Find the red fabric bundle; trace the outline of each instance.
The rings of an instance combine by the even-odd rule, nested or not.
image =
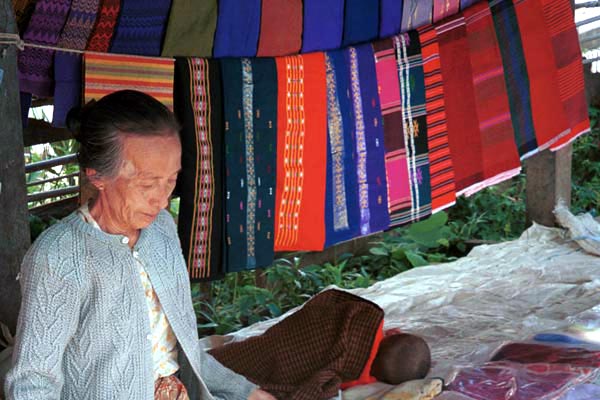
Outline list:
[[[301,46],[303,23],[303,7],[302,0],[262,0],[262,7],[260,31],[257,56],[278,56],[299,53]]]

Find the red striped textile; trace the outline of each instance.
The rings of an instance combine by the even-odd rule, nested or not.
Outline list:
[[[471,67],[473,75],[473,85],[475,97],[476,113],[481,134],[481,143],[483,174],[483,181],[473,186],[464,194],[469,194],[508,179],[518,174],[521,169],[521,162],[515,141],[504,75],[502,59],[494,27],[494,23],[488,3],[477,3],[463,12],[466,21],[467,37]]]
[[[469,47],[466,26],[463,15],[459,14],[443,23],[436,26],[440,51],[441,69],[444,81],[444,89],[449,143],[455,175],[455,182],[457,194],[461,194],[470,189],[470,187],[483,181],[482,144],[477,115],[475,110],[477,109],[474,91],[473,74],[469,57]]]
[[[101,52],[107,52],[110,46],[111,41],[115,28],[120,9],[120,0],[101,0],[100,11],[96,19],[95,25],[93,29],[85,50]]]
[[[277,171],[275,230],[275,251],[294,250],[322,250],[325,242],[325,217],[324,213],[326,178],[327,129],[326,78],[324,53],[313,53],[308,55],[281,57],[276,58],[278,81]]]
[[[570,128],[570,132],[550,146],[552,150],[560,149],[582,134],[590,131],[590,125],[584,87],[584,81],[581,60],[581,52],[576,28],[571,7],[569,0],[541,0],[542,8],[546,27],[550,35],[555,65],[557,69],[557,76],[559,93]]]
[[[84,98],[86,103],[92,99],[97,99],[115,91],[127,89],[138,90],[153,96],[171,109],[173,109],[173,88],[174,60],[169,58],[162,58],[93,53],[86,53],[84,57],[85,70],[84,81],[85,79]]]
[[[427,117],[426,116],[430,166],[431,192],[431,199],[432,213],[441,210],[454,204],[456,198],[453,167],[448,140],[448,136],[443,79],[441,71],[439,52],[439,46],[436,33],[433,25],[429,25],[419,30],[419,34],[422,50],[425,85],[426,107]]]
[[[569,132],[569,126],[559,94],[557,70],[553,64],[554,54],[550,34],[546,28],[541,3],[537,0],[528,0],[515,3],[515,10],[521,35],[521,39],[529,78],[531,105],[536,139],[539,151],[548,148],[559,138]]]

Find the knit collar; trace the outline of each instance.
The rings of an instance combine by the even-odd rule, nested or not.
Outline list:
[[[77,211],[75,211],[65,218],[64,217],[63,222],[69,224],[79,231],[92,237],[102,242],[115,246],[124,246],[129,250],[128,241],[129,239],[124,235],[107,233],[84,221],[80,216]],[[143,247],[146,241],[148,241],[152,233],[156,228],[157,218],[147,227],[142,229],[139,237],[134,247],[134,250]]]

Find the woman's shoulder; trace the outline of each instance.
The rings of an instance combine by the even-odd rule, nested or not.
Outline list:
[[[177,236],[177,227],[174,220],[173,216],[165,209],[160,211],[153,224],[153,227],[163,234],[172,238]]]

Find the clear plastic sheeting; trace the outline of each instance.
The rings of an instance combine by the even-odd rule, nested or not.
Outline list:
[[[385,310],[385,329],[396,328],[423,336],[431,346],[433,366],[429,376],[445,378],[447,382],[456,367],[481,365],[490,359],[491,353],[504,342],[525,340],[540,332],[565,329],[574,323],[599,316],[593,307],[600,304],[600,258],[587,253],[573,240],[568,238],[564,230],[533,225],[517,240],[494,245],[484,245],[474,248],[469,255],[454,262],[416,268],[366,288],[351,290],[351,292],[375,302]],[[235,341],[259,334],[288,314],[277,319],[261,322],[232,334]]]

